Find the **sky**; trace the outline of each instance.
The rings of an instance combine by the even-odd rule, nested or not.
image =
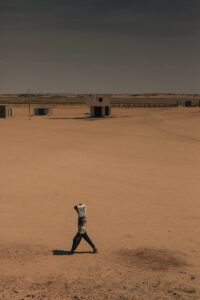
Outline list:
[[[0,93],[24,93],[29,88],[32,93],[151,93],[157,92],[170,93],[200,93],[200,20],[199,16],[200,6],[200,0],[0,0]]]

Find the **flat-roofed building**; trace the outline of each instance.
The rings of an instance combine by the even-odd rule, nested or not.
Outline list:
[[[89,94],[87,98],[87,103],[90,108],[90,116],[93,117],[103,117],[110,116],[111,114],[111,95],[109,94]]]

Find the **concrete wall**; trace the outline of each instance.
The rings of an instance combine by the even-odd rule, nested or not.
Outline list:
[[[109,94],[89,94],[91,95],[87,95],[87,102],[88,106],[110,106],[111,100],[111,95]],[[101,99],[102,99],[102,101],[98,100]]]

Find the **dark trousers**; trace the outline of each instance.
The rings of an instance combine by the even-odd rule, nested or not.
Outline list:
[[[78,232],[74,238],[73,241],[73,243],[71,251],[74,252],[78,246],[82,238],[84,238],[89,245],[94,249],[95,249],[95,246],[90,239],[86,232],[83,234],[82,234]]]

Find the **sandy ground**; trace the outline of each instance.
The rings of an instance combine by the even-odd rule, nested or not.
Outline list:
[[[13,108],[13,119],[0,119],[0,263],[0,299],[90,299],[141,300],[200,299],[200,168],[200,108],[114,108],[112,118],[100,120],[87,119],[88,107],[69,107],[67,108],[55,108],[52,117],[33,117],[30,122],[27,117],[28,108]],[[77,230],[77,216],[72,207],[78,203],[86,203],[88,216],[87,231],[99,250],[98,254],[90,253],[90,246],[82,241],[75,255],[69,256],[67,251],[71,250],[72,240]]]

